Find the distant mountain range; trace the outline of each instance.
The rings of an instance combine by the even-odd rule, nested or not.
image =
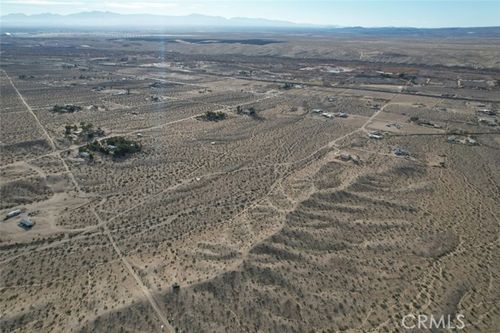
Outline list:
[[[401,27],[378,27],[374,28],[356,27],[341,27],[334,25],[326,25],[302,24],[285,21],[242,17],[229,18],[196,14],[181,16],[176,16],[145,14],[121,14],[110,12],[93,11],[64,15],[48,13],[35,15],[11,14],[0,16],[0,27],[2,32],[30,31],[35,30],[41,31],[46,30],[91,31],[105,30],[112,31],[178,30],[187,31],[277,31],[285,30],[297,32],[312,30],[316,33],[326,33],[368,35],[391,36],[424,36],[447,37],[461,36],[478,37],[500,37],[500,27],[423,28]]]
[[[99,27],[104,28],[123,28],[127,29],[148,28],[177,27],[220,27],[224,28],[237,27],[270,27],[283,28],[314,27],[314,25],[306,24],[297,24],[292,22],[254,18],[246,18],[242,17],[230,18],[194,14],[183,16],[175,16],[144,14],[120,14],[109,12],[91,11],[65,15],[53,14],[49,13],[36,15],[14,14],[5,15],[0,17],[0,22],[3,28],[9,27],[18,28],[95,28]]]

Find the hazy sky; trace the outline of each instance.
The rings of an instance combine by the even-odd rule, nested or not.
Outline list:
[[[255,0],[251,1],[243,0],[226,1],[222,0],[168,0],[164,1],[158,0],[139,1],[135,0],[0,0],[2,15],[13,13],[37,14],[46,12],[64,14],[86,11],[110,11],[120,13],[144,13],[174,15],[185,15],[194,13],[230,17],[253,17],[284,20],[301,23],[309,23],[327,25],[356,26],[403,26],[426,27],[461,26],[500,26],[500,0],[492,1],[412,0],[353,0],[349,1],[331,0],[318,1],[314,0]]]

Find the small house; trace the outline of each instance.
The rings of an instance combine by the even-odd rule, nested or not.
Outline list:
[[[496,111],[488,109],[481,109],[477,111],[477,113],[482,114],[488,115],[490,116],[494,116],[496,115]]]
[[[401,148],[395,148],[393,151],[393,153],[397,156],[408,156],[410,155],[409,152]]]
[[[80,152],[79,153],[79,157],[82,158],[86,159],[90,158],[90,154],[88,152],[84,151]]]
[[[344,161],[348,161],[351,160],[351,155],[346,153],[341,153],[339,156],[340,159]]]
[[[401,129],[401,125],[398,123],[391,123],[384,125],[387,127],[393,127],[397,129]]]
[[[31,229],[34,225],[34,223],[32,221],[27,219],[22,219],[18,224],[18,226],[26,230],[27,230]]]
[[[379,131],[373,131],[368,134],[368,137],[372,139],[376,139],[378,140],[383,139],[383,133]]]
[[[6,219],[14,217],[20,214],[21,214],[22,211],[19,209],[17,209],[13,211],[7,213]]]
[[[475,146],[480,144],[474,139],[470,137],[466,137],[465,139],[465,143],[468,145],[472,145]]]
[[[479,118],[478,121],[479,123],[484,124],[490,126],[495,126],[497,125],[495,120],[494,119],[486,118]]]

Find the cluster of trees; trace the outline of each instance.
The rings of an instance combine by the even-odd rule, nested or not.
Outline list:
[[[251,107],[247,109],[242,108],[241,106],[237,106],[237,113],[240,114],[244,114],[252,116],[255,116],[257,113],[255,108],[253,107]]]
[[[221,111],[213,112],[215,111],[207,111],[203,117],[205,120],[212,121],[219,121],[223,120],[227,118],[227,114]]]
[[[253,107],[246,109],[240,106],[237,106],[237,111],[236,109],[237,114],[244,114],[249,116],[257,120],[263,120],[263,118],[258,115],[257,110]]]
[[[391,74],[393,73],[382,73],[379,75],[385,78],[398,78],[409,81],[413,84],[416,84],[417,76],[405,73]]]
[[[21,80],[32,79],[35,77],[32,75],[30,75],[28,76],[24,74],[22,74],[17,77]]]
[[[87,141],[91,141],[95,138],[104,136],[105,134],[104,130],[103,130],[99,127],[95,130],[93,124],[89,123],[82,122],[80,123],[80,127],[81,131],[77,134],[83,138]],[[67,125],[66,124],[64,133],[68,136],[72,134],[73,133],[78,131],[78,126],[76,125]]]
[[[51,110],[52,112],[61,113],[71,113],[80,111],[82,108],[79,106],[70,104],[62,105],[58,105],[56,104]]]
[[[118,136],[99,141],[94,141],[90,143],[85,146],[80,148],[80,152],[99,152],[106,155],[112,155],[115,157],[121,157],[141,151],[142,147],[140,143],[132,140],[129,140],[123,137]]]
[[[401,73],[397,76],[399,76],[399,78],[410,81],[411,83],[416,84],[417,76],[404,73]]]

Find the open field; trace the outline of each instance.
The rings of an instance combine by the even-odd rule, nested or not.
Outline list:
[[[495,332],[500,326],[500,204],[500,44],[498,38],[417,39],[313,36],[265,35],[261,41],[237,34],[224,44],[222,36],[176,37],[174,42],[148,35],[28,34],[19,37],[1,36],[0,91],[0,175],[1,215],[20,208],[21,214],[0,222],[0,332],[402,332],[401,320],[406,314],[450,315],[455,325],[458,313],[464,317],[464,332]],[[36,223],[28,231],[17,225],[24,218]],[[119,155],[120,144],[130,144],[131,150]]]

